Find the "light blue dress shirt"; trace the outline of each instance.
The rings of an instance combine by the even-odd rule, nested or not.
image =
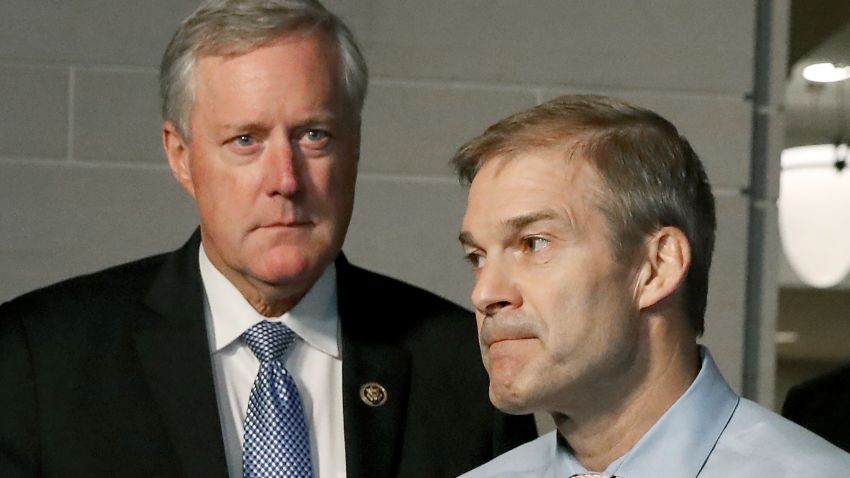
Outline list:
[[[850,455],[810,432],[749,400],[737,396],[724,380],[707,349],[701,347],[702,367],[693,384],[631,450],[610,465],[601,474],[629,478],[680,478],[791,477],[800,478],[820,476],[839,477],[850,476]],[[567,478],[574,474],[588,472],[572,454],[568,446],[558,439],[557,432],[552,432],[508,452],[466,474],[461,478]]]

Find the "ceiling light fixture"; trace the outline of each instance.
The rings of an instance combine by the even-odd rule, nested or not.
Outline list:
[[[787,148],[781,155],[782,171],[780,179],[780,193],[778,201],[780,235],[783,249],[791,267],[804,282],[812,286],[822,288],[835,286],[850,273],[850,173],[847,169],[848,146],[844,144],[822,144]]]
[[[834,64],[830,62],[823,62],[809,65],[803,68],[802,75],[808,81],[819,83],[828,83],[842,81],[850,78],[850,67]]]

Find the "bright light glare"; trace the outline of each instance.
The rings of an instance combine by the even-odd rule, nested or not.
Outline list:
[[[818,145],[812,145],[800,146],[788,148],[782,151],[780,161],[783,170],[805,167],[832,166],[836,160],[848,156],[848,146],[844,144],[820,144]]]
[[[850,78],[850,67],[843,66],[839,67],[831,63],[828,62],[809,65],[804,68],[801,75],[807,80],[812,82],[825,83],[841,81]]]
[[[831,166],[783,169],[780,176],[780,191],[778,202],[780,238],[785,255],[792,269],[803,282],[815,287],[824,288],[836,285],[850,273],[850,248],[847,240],[850,236],[850,184],[850,170],[839,172]]]

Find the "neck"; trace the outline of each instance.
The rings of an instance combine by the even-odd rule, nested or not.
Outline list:
[[[686,330],[670,327],[671,323],[685,324],[684,318],[677,317],[673,319],[648,318],[649,337],[648,346],[638,353],[635,376],[630,381],[628,377],[616,386],[608,386],[597,396],[598,400],[591,400],[586,405],[564,413],[552,413],[559,433],[566,439],[579,462],[589,470],[603,471],[614,461],[632,449],[637,443],[681,396],[686,392],[699,371],[700,363],[693,333]]]
[[[294,308],[319,278],[318,276],[307,282],[302,281],[297,284],[288,284],[284,286],[277,284],[271,284],[252,278],[229,267],[223,262],[219,256],[212,251],[205,249],[205,253],[210,262],[241,294],[250,305],[259,313],[265,317],[271,318],[280,316]]]
[[[259,313],[265,317],[271,318],[280,316],[294,308],[312,286],[315,280],[311,281],[308,285],[296,288],[289,287],[285,288],[248,279],[238,274],[229,274],[222,271],[223,275],[236,287],[248,303]]]
[[[237,286],[243,296],[254,309],[263,316],[271,318],[280,316],[291,310],[303,297],[307,293],[305,291],[293,296],[286,296],[277,298],[272,294],[262,294],[257,287],[245,288],[241,288]]]

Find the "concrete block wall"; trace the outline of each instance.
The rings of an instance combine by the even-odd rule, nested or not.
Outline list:
[[[175,27],[196,6],[194,1],[157,0],[145,2],[92,0],[56,1],[7,0],[0,3],[0,301],[51,282],[178,246],[195,229],[194,207],[170,175],[161,148],[157,77],[159,57]]]
[[[504,115],[563,93],[586,92],[615,95],[655,109],[678,125],[704,159],[718,199],[720,225],[709,303],[707,342],[730,381],[740,390],[742,376],[751,132],[756,0],[622,2],[565,0],[327,0],[327,5],[348,21],[362,45],[373,75],[364,115],[362,154],[354,217],[344,249],[352,261],[431,289],[467,307],[472,278],[456,240],[466,193],[446,164],[456,147]],[[161,150],[156,77],[158,59],[176,25],[197,5],[192,0],[75,0],[70,2],[6,0],[0,4],[0,301],[56,280],[179,246],[196,226],[194,206],[170,176]]]
[[[462,261],[456,238],[466,199],[446,163],[455,147],[509,111],[567,93],[595,93],[617,96],[654,109],[673,121],[690,140],[704,161],[718,198],[719,228],[705,340],[733,385],[741,389],[749,197],[752,102],[756,1],[691,2],[547,1],[520,2],[488,0],[413,2],[378,0],[352,2],[337,0],[328,3],[349,20],[364,47],[374,78],[364,120],[364,144],[357,206],[346,250],[353,260],[434,290],[466,306],[473,278]]]

